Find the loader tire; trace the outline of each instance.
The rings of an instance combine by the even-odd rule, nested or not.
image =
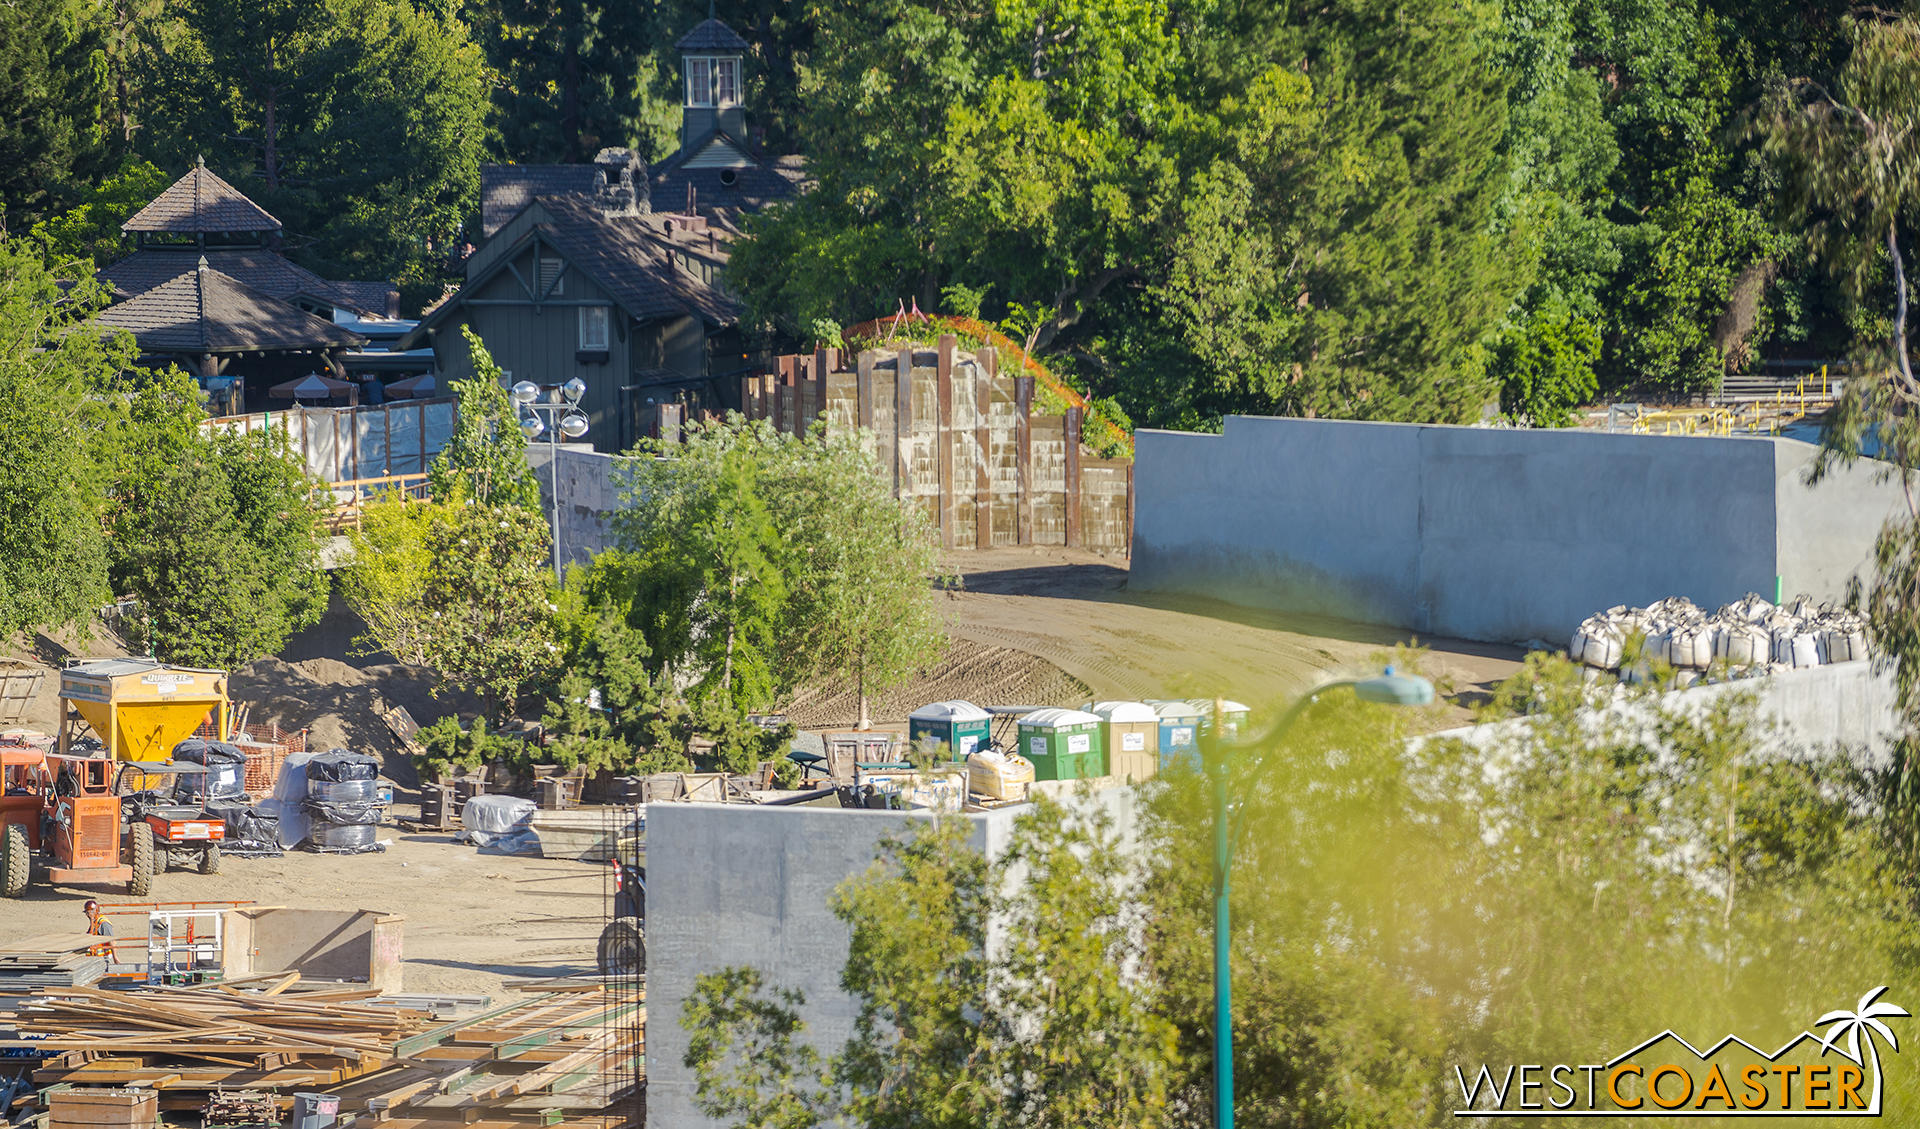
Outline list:
[[[21,825],[11,824],[6,826],[4,840],[0,842],[0,896],[11,898],[20,897],[27,888],[31,869],[31,855],[25,830]]]
[[[151,893],[155,864],[155,844],[151,826],[144,822],[137,822],[130,829],[130,860],[132,873],[127,889],[130,897],[143,897]]]

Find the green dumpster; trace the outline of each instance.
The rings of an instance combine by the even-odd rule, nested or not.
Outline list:
[[[1107,775],[1102,735],[1103,719],[1094,714],[1078,710],[1051,708],[1039,710],[1021,717],[1018,723],[1019,749],[1034,764],[1036,780],[1077,780]]]

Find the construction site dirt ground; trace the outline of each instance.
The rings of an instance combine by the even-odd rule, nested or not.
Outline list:
[[[1325,618],[1248,609],[1202,598],[1129,592],[1125,559],[1044,547],[950,554],[945,565],[959,581],[937,597],[952,638],[946,657],[920,679],[875,699],[875,720],[899,724],[911,707],[959,697],[984,705],[1074,705],[1092,699],[1226,696],[1257,707],[1302,690],[1331,671],[1361,671],[1375,655],[1412,637],[1406,632]],[[294,851],[279,859],[228,859],[214,877],[178,868],[156,879],[153,901],[247,900],[266,905],[375,909],[405,915],[406,989],[414,992],[499,995],[505,980],[589,971],[612,892],[605,864],[485,855],[445,834],[416,834],[388,827],[386,853],[342,857]],[[470,716],[478,702],[435,692],[428,671],[350,653],[358,623],[337,603],[324,623],[292,640],[286,652],[234,673],[231,695],[252,705],[254,718],[309,731],[310,748],[343,746],[383,757],[391,779],[410,786],[414,774],[378,718],[385,705],[403,704],[422,724],[450,711]],[[1523,652],[1516,648],[1449,640],[1419,640],[1430,649],[1428,673],[1451,686],[1456,696],[1433,724],[1464,724],[1470,704],[1518,668]],[[83,927],[80,904],[89,896],[126,901],[111,891],[35,887],[8,912],[0,907],[0,942]],[[49,664],[48,684],[21,723],[51,732],[57,721],[57,667],[63,655],[121,653],[98,635],[90,641],[41,639],[35,649],[14,656]],[[843,690],[802,693],[791,712],[810,728],[842,727],[854,721],[854,695]],[[396,815],[413,812],[403,791]]]

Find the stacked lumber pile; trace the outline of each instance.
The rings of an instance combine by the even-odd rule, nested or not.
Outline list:
[[[325,1091],[342,1097],[341,1112],[391,1124],[391,1129],[519,1129],[529,1126],[612,1129],[636,1124],[643,1056],[644,999],[638,989],[586,984],[530,993],[529,999],[437,1026],[424,1011],[370,1004],[375,990],[352,989],[283,994],[298,978],[292,973],[261,991],[244,991],[233,984],[120,992],[57,988],[26,1001],[11,1016],[28,1043],[50,1053],[33,1075],[43,1109],[62,1095],[132,1088],[157,1095],[158,1110],[199,1113],[220,1090],[270,1091],[285,1111],[294,1091]]]
[[[141,1087],[159,1091],[161,1110],[199,1110],[210,1091],[235,1088],[324,1089],[380,1069],[391,1061],[393,1043],[425,1028],[429,1018],[422,1012],[364,1005],[378,990],[348,989],[280,996],[298,977],[290,973],[263,993],[248,993],[223,985],[224,990],[159,988],[131,992],[52,988],[25,1002],[11,1016],[22,1036],[39,1037],[33,1045],[50,1053],[33,1076],[40,1088]]]
[[[85,934],[42,934],[0,946],[0,996],[26,995],[38,989],[88,987],[105,977],[110,963],[108,957],[90,955],[88,950],[101,945],[104,938]]]
[[[643,1075],[645,1006],[639,990],[589,984],[563,991],[537,991],[528,999],[438,1027],[397,1043],[395,1068],[339,1088],[343,1112],[363,1111],[392,1129],[524,1129],[528,1126],[556,1126],[565,1129],[616,1129],[641,1122],[640,1086]]]

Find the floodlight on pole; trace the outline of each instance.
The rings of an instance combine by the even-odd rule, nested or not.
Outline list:
[[[1428,705],[1435,699],[1434,685],[1423,677],[1398,674],[1388,665],[1380,676],[1366,679],[1340,679],[1317,686],[1294,703],[1276,726],[1258,738],[1239,742],[1224,741],[1217,707],[1211,731],[1202,741],[1202,764],[1212,785],[1214,817],[1214,1126],[1218,1129],[1233,1129],[1233,1055],[1230,948],[1230,872],[1240,832],[1244,826],[1247,799],[1242,801],[1239,816],[1229,818],[1228,759],[1239,753],[1256,754],[1250,775],[1242,784],[1243,795],[1250,795],[1265,768],[1280,758],[1272,755],[1308,705],[1327,691],[1351,685],[1357,698],[1365,702],[1399,706]]]
[[[563,384],[539,385],[524,380],[510,389],[510,396],[526,413],[521,420],[521,429],[530,441],[545,434],[549,450],[551,500],[550,525],[553,570],[557,581],[562,578],[562,551],[558,486],[558,448],[563,438],[570,440],[581,438],[590,428],[590,421],[577,405],[587,389],[585,383],[576,377]]]

